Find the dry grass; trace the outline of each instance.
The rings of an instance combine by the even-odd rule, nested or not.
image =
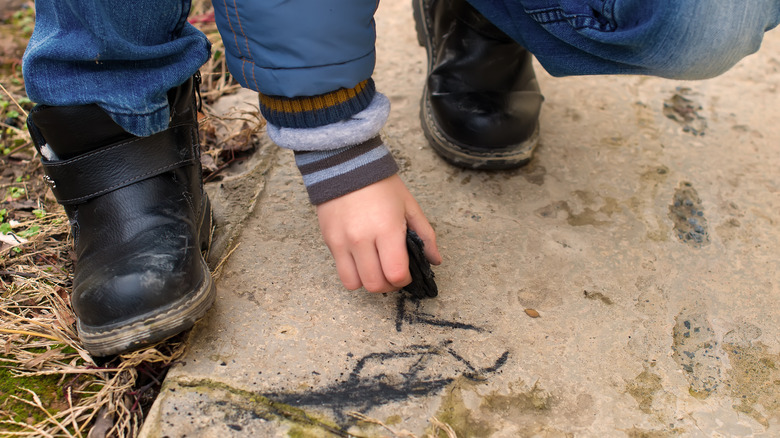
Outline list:
[[[182,341],[166,342],[101,363],[92,358],[80,345],[75,329],[75,319],[69,304],[68,290],[70,286],[68,223],[60,210],[32,221],[41,230],[21,245],[9,247],[0,252],[0,315],[0,366],[4,371],[3,394],[5,398],[0,406],[1,427],[5,436],[86,436],[93,426],[105,427],[104,432],[93,436],[135,436],[142,423],[145,409],[150,403],[149,397],[159,386],[168,366],[184,352]],[[20,223],[14,228],[29,229],[31,223]]]

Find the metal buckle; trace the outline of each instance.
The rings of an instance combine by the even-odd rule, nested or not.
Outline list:
[[[50,187],[51,188],[56,188],[56,182],[48,175],[44,175],[43,177],[44,183]]]

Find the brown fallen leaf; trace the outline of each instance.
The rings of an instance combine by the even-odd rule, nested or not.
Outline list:
[[[529,316],[533,318],[537,318],[541,316],[540,315],[536,310],[530,308],[526,308],[528,309],[525,309],[525,313]]]
[[[114,425],[114,418],[107,407],[103,407],[98,414],[97,418],[94,425],[86,437],[90,438],[103,438],[107,437],[108,433]]]

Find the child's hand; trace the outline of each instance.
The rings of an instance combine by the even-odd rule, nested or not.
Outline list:
[[[341,281],[347,289],[352,290],[362,287],[372,292],[388,292],[400,289],[411,282],[406,244],[406,225],[421,237],[425,244],[424,248],[426,256],[432,264],[438,265],[443,261],[436,245],[435,234],[420,208],[398,175],[388,178],[317,206],[317,211],[322,235],[334,258]]]

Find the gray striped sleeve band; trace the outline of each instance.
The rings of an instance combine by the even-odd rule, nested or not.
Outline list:
[[[356,145],[338,149],[325,151],[295,151],[296,163],[301,173],[312,204],[317,205],[352,192],[393,175],[398,171],[397,164],[379,136],[377,136],[367,141]]]

